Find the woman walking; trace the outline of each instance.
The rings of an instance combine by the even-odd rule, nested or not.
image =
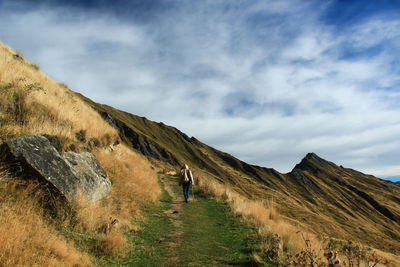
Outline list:
[[[193,175],[187,164],[184,164],[181,169],[180,172],[180,178],[181,176],[180,183],[183,188],[183,192],[186,204],[188,202],[189,194],[189,190],[191,185],[194,185],[194,182]]]

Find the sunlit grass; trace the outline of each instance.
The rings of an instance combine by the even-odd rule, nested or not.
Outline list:
[[[36,195],[40,195],[41,190],[40,186],[17,186],[12,186],[13,181],[7,182],[0,180],[0,207],[0,266],[82,266],[91,265],[92,257],[123,255],[126,251],[126,233],[136,227],[131,224],[133,216],[140,216],[141,204],[148,201],[153,202],[161,195],[156,174],[147,159],[119,143],[118,132],[102,119],[100,115],[85,103],[73,92],[63,84],[59,84],[41,72],[38,66],[30,63],[22,55],[0,42],[0,141],[25,134],[37,134],[53,136],[59,144],[58,148],[61,153],[66,150],[84,151],[89,150],[94,153],[109,175],[113,184],[111,192],[108,196],[97,202],[86,201],[79,197],[72,203],[55,200],[50,207],[37,199]],[[117,218],[116,224],[110,222]]]

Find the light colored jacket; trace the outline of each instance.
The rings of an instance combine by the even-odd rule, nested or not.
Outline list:
[[[191,171],[188,166],[188,165],[185,164],[181,169],[180,174],[181,179],[180,180],[180,184],[186,183],[187,182],[185,178],[185,176],[187,177],[188,181],[190,181],[193,186],[194,184],[194,180],[193,175]]]

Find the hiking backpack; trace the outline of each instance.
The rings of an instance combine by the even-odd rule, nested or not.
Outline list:
[[[190,181],[190,176],[189,178],[190,174],[190,171],[185,169],[184,169],[182,174],[182,178],[183,182],[187,183],[188,182]]]

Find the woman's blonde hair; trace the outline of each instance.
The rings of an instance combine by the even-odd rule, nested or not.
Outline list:
[[[189,168],[187,164],[184,164],[181,169],[182,171],[182,169],[189,170]]]

